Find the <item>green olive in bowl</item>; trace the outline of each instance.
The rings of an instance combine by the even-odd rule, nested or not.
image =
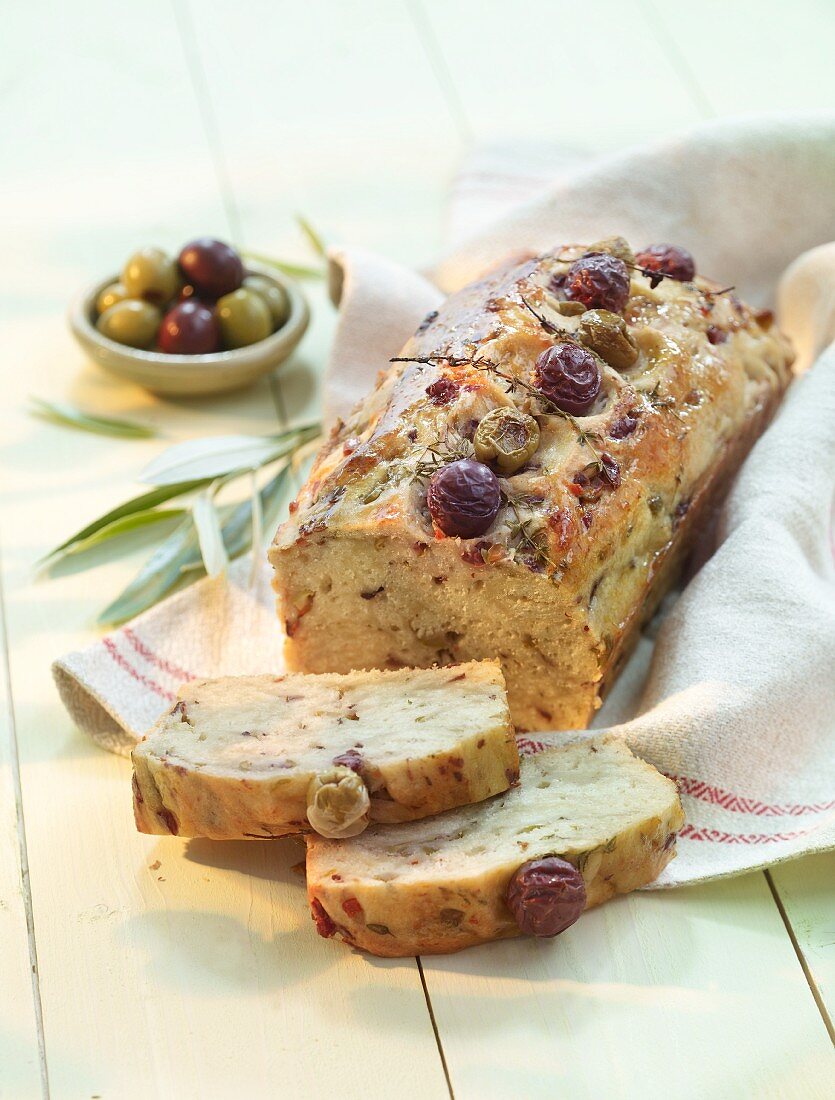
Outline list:
[[[276,330],[282,327],[288,320],[291,310],[290,298],[285,288],[274,281],[261,275],[252,274],[245,277],[243,283],[243,288],[254,291],[264,300],[271,314],[273,327]]]
[[[274,329],[271,314],[265,300],[253,290],[241,288],[219,298],[216,308],[216,314],[224,346],[229,349],[242,348],[266,339]]]
[[[123,284],[119,282],[114,282],[105,287],[98,295],[95,303],[97,317],[102,314],[113,305],[126,299],[129,297],[127,290]]]
[[[161,314],[159,309],[147,302],[131,299],[127,299],[115,303],[105,310],[96,322],[96,328],[102,335],[117,343],[139,349],[147,349],[154,343],[161,323]]]
[[[127,291],[127,297],[134,299],[142,299],[156,305],[163,306],[177,296],[182,286],[182,280],[176,264],[167,254],[160,249],[148,246],[132,254],[125,265],[122,274],[121,281]]]

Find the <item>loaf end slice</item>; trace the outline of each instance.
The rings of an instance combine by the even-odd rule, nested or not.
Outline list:
[[[272,838],[309,831],[307,796],[311,780],[338,765],[360,776],[371,803],[366,818],[376,822],[406,822],[495,795],[518,780],[519,762],[500,665],[488,660],[444,668],[314,675],[293,674],[237,677],[190,683],[182,688],[176,705],[133,750],[135,821],[140,832],[220,839]]]
[[[351,841],[335,842],[308,836],[307,881],[312,914],[321,936],[338,935],[349,944],[383,957],[450,953],[475,944],[521,934],[506,902],[507,887],[516,870],[528,861],[556,855],[572,864],[583,875],[587,908],[653,881],[675,854],[675,838],[684,821],[676,786],[653,767],[635,757],[623,741],[605,737],[577,740],[522,759],[520,786],[479,805],[453,811],[425,821],[386,828],[373,827]]]

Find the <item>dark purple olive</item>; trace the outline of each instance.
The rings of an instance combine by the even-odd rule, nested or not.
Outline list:
[[[486,465],[473,459],[463,459],[445,466],[435,472],[430,480],[427,495],[427,503],[433,522],[444,534],[452,537],[471,538],[481,536],[489,529],[499,510],[501,499],[500,486],[496,476]]]
[[[599,394],[601,385],[601,373],[597,360],[593,354],[576,344],[560,343],[546,349],[537,357],[534,373],[534,386],[544,397],[559,409],[573,415],[581,415],[589,411]]]
[[[507,889],[506,902],[520,930],[525,934],[540,937],[554,937],[576,922],[586,905],[586,892],[584,880],[579,870],[567,861],[556,857],[548,857],[523,863],[513,875]]]
[[[679,246],[668,244],[655,244],[648,247],[636,255],[636,263],[646,270],[659,273],[668,277],[681,281],[689,281],[693,279],[696,273],[696,267],[694,259],[690,252]]]
[[[212,309],[196,299],[192,298],[182,301],[171,309],[164,317],[160,327],[158,340],[161,351],[167,354],[180,354],[189,355],[206,354],[218,351],[220,346],[220,336],[218,324]]]
[[[623,309],[629,298],[630,281],[627,266],[621,259],[606,253],[586,254],[572,263],[566,274],[562,292],[567,299],[582,303],[587,310],[604,309],[617,314]]]
[[[209,238],[201,238],[190,242],[183,248],[178,258],[179,265],[187,283],[193,284],[198,294],[207,298],[216,299],[236,290],[241,286],[244,276],[244,269],[242,261],[238,253],[224,242]]]

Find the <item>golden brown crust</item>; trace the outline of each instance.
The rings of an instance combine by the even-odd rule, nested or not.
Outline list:
[[[694,535],[773,410],[790,376],[791,350],[767,316],[756,313],[703,277],[687,284],[666,278],[657,287],[635,270],[623,315],[639,353],[635,365],[619,372],[602,363],[602,394],[589,414],[571,421],[548,410],[529,391],[536,356],[559,339],[575,340],[582,318],[560,315],[549,286],[584,249],[573,246],[498,272],[452,296],[406,345],[403,357],[344,423],[337,424],[271,553],[290,666],[305,670],[387,667],[498,656],[504,666],[515,723],[522,729],[584,726],[600,703],[601,686],[633,639],[635,625],[674,580]],[[541,447],[526,467],[501,481],[504,502],[492,527],[479,539],[439,538],[425,507],[426,480],[434,467],[470,452],[473,427],[490,409],[510,404],[537,417]],[[620,484],[586,487],[579,476],[595,454],[604,452],[617,463]],[[441,379],[451,400],[439,402],[426,390]]]

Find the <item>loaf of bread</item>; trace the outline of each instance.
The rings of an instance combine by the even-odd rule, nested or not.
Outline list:
[[[179,700],[133,751],[134,813],[140,832],[220,839],[271,838],[317,829],[329,836],[354,835],[371,822],[405,822],[492,796],[517,782],[519,763],[501,670],[493,661],[444,668],[311,676],[297,674],[249,676],[190,683],[181,689]]]
[[[339,935],[346,943],[383,956],[448,953],[482,942],[516,936],[523,931],[549,936],[570,925],[584,909],[651,882],[675,854],[675,837],[684,820],[675,785],[649,765],[635,758],[622,741],[603,737],[576,741],[522,759],[520,787],[488,801],[418,822],[388,827],[373,826],[355,839],[338,842],[308,836],[307,883],[313,918],[321,936]]]
[[[271,551],[289,668],[311,672],[442,664],[497,657],[506,675],[512,716],[518,730],[586,727],[645,621],[675,579],[695,535],[704,530],[729,479],[771,416],[790,377],[791,351],[768,314],[747,308],[731,291],[695,274],[691,257],[681,249],[659,245],[635,256],[625,241],[614,239],[588,247],[570,246],[501,270],[451,296],[437,314],[429,315],[374,392],[335,426]]]

